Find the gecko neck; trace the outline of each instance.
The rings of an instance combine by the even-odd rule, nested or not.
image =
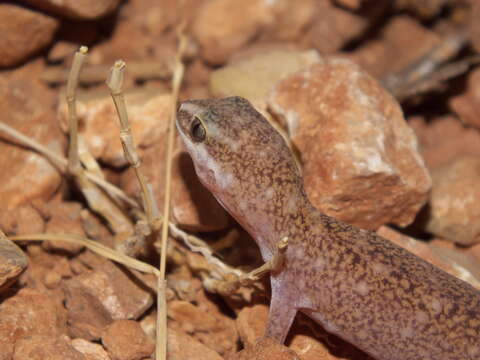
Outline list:
[[[236,219],[250,234],[255,240],[260,249],[263,259],[266,261],[270,260],[277,247],[278,242],[286,237],[291,241],[302,240],[303,234],[303,226],[309,223],[312,213],[318,213],[317,209],[313,207],[303,192],[299,194],[292,193],[288,194],[282,192],[280,195],[283,201],[283,206],[276,206],[274,202],[264,202],[256,207],[254,211],[246,211],[241,216],[237,216],[233,211],[232,214]]]

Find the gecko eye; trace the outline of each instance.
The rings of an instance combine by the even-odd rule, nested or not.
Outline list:
[[[205,140],[206,136],[206,131],[203,125],[197,116],[191,123],[190,130],[191,136],[194,142],[202,142]]]

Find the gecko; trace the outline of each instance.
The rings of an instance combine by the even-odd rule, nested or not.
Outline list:
[[[480,360],[480,292],[468,284],[445,272],[375,233],[352,226],[322,213],[311,204],[305,191],[300,170],[289,148],[280,134],[248,101],[238,96],[219,99],[190,100],[179,104],[176,124],[184,144],[193,161],[196,173],[202,183],[220,203],[255,240],[265,261],[272,260],[278,241],[287,237],[288,244],[281,269],[270,274],[271,298],[265,335],[283,344],[298,310],[321,325],[325,330],[338,336],[379,360]]]

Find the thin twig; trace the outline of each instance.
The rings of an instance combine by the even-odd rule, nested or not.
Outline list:
[[[69,159],[68,168],[72,174],[78,174],[81,170],[81,164],[79,159],[78,144],[78,120],[76,106],[76,91],[78,84],[78,80],[81,69],[87,55],[88,49],[86,46],[81,46],[79,50],[75,54],[74,58],[67,82],[66,95],[66,99],[68,107],[69,144],[68,159]]]
[[[395,97],[399,97],[404,93],[408,92],[409,88],[416,84],[420,80],[425,78],[434,73],[439,66],[449,59],[456,55],[468,42],[468,34],[464,29],[460,29],[442,39],[441,43],[435,46],[426,54],[421,57],[398,72],[388,75],[381,81],[384,87],[392,93]]]
[[[82,245],[94,252],[104,257],[122,264],[128,267],[145,273],[152,274],[158,277],[160,276],[160,272],[155,267],[121,253],[90,239],[76,235],[58,234],[25,234],[27,235],[11,236],[8,238],[13,241],[57,241],[68,242]]]
[[[78,78],[87,55],[88,48],[83,45],[75,55],[68,80],[66,94],[66,99],[68,106],[69,143],[68,162],[68,170],[73,176],[78,186],[88,203],[90,208],[102,216],[107,222],[110,228],[114,233],[119,234],[123,237],[127,237],[134,233],[133,225],[130,220],[111,198],[100,188],[88,178],[80,161],[78,141],[78,119],[76,105],[76,92],[78,84]]]
[[[129,62],[129,72],[133,78],[141,80],[156,79],[166,79],[171,77],[172,73],[172,68],[169,64],[156,61],[143,61],[139,62]],[[80,83],[85,84],[98,83],[104,81],[105,77],[111,67],[107,65],[89,65],[84,68],[79,78]],[[60,83],[64,83],[68,73],[66,69],[57,66],[47,68],[41,75],[41,79],[49,83],[57,84]]]
[[[185,68],[182,62],[182,56],[186,49],[187,42],[187,38],[184,32],[186,23],[183,19],[179,24],[177,28],[177,33],[179,40],[179,45],[175,56],[174,67],[174,71],[172,81],[172,98],[168,131],[166,158],[165,187],[165,192],[163,212],[164,216],[162,229],[160,263],[160,276],[158,280],[157,307],[157,325],[156,340],[157,344],[156,351],[156,360],[166,360],[167,356],[167,324],[166,281],[165,277],[166,267],[168,228],[170,212],[171,179],[172,157],[174,141],[176,110],[176,106]]]

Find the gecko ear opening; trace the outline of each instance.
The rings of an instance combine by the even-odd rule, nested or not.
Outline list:
[[[190,129],[190,134],[193,141],[198,143],[199,142],[203,142],[206,138],[206,130],[201,120],[196,116],[195,117],[191,124]]]

